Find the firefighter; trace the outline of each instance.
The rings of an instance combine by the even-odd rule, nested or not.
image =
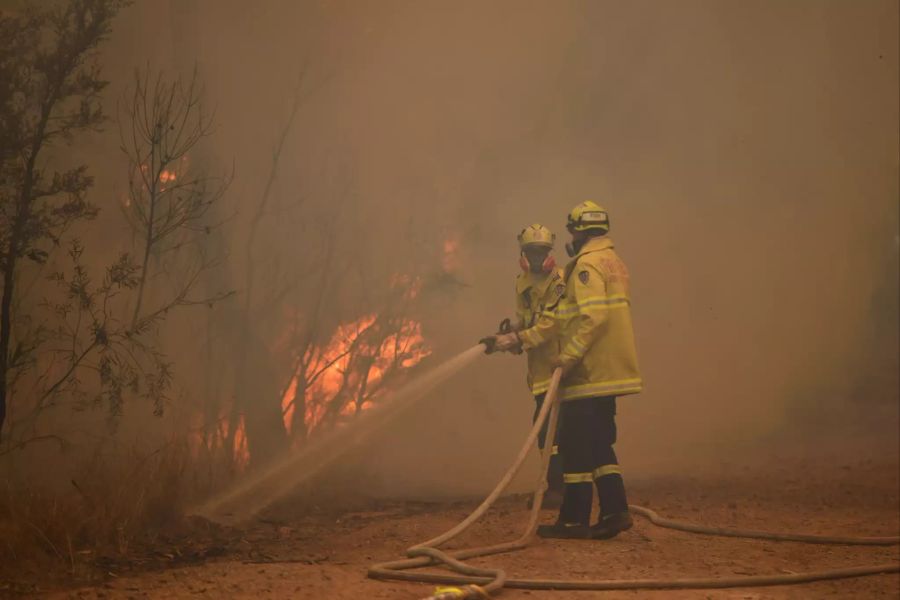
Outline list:
[[[556,305],[565,290],[562,277],[562,269],[558,268],[551,253],[556,237],[546,226],[534,224],[523,229],[517,238],[520,251],[519,263],[522,270],[516,278],[516,317],[515,330],[520,331],[534,326],[545,310]],[[554,341],[527,350],[527,382],[535,401],[534,421],[540,412],[553,370],[552,364],[556,359],[559,349]],[[548,488],[542,504],[542,508],[558,508],[562,500],[563,485],[562,468],[557,444],[551,441],[551,454],[547,480]],[[542,451],[545,446],[547,430],[546,424],[539,433],[538,446]]]
[[[564,294],[550,315],[545,313],[533,326],[517,332],[493,336],[493,348],[504,352],[521,348],[527,351],[557,340],[560,351],[554,363],[563,373],[560,391],[561,409],[560,449],[562,457],[565,487],[563,503],[556,524],[538,527],[538,535],[550,538],[609,539],[632,527],[622,474],[613,446],[617,435],[615,420],[617,397],[641,392],[642,384],[637,363],[630,308],[629,274],[608,236],[609,220],[606,210],[591,201],[575,206],[568,216],[567,229],[573,238],[566,248],[571,258],[564,271]],[[598,494],[600,517],[594,526],[589,525],[594,485]]]

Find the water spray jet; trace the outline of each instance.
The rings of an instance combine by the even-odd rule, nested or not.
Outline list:
[[[900,564],[888,563],[802,573],[714,578],[615,580],[520,579],[508,577],[503,569],[468,565],[464,560],[525,549],[534,541],[550,456],[549,447],[542,452],[542,465],[525,530],[518,539],[483,547],[446,551],[439,548],[467,530],[485,514],[511,483],[535,445],[539,431],[546,421],[551,439],[558,425],[560,372],[558,368],[554,373],[543,406],[513,463],[484,501],[460,523],[442,534],[407,549],[407,558],[373,565],[367,570],[370,578],[442,584],[452,586],[439,588],[424,600],[438,600],[487,598],[505,588],[555,590],[701,589],[783,585],[900,572]],[[234,519],[248,518],[294,489],[351,450],[362,445],[376,432],[440,384],[472,363],[488,348],[480,342],[422,375],[394,394],[392,399],[360,415],[354,422],[323,437],[303,449],[254,474],[195,510],[196,514],[215,520],[228,516]],[[664,518],[646,507],[630,505],[630,510],[657,526],[696,534],[818,544],[881,546],[900,544],[900,536],[870,537],[830,536],[717,528]],[[450,574],[410,571],[429,566],[442,566],[450,570]]]
[[[270,465],[250,474],[231,488],[212,498],[202,505],[189,512],[214,521],[229,520],[240,520],[252,517],[258,512],[289,493],[346,454],[365,443],[375,433],[391,422],[405,410],[421,399],[438,385],[465,368],[483,354],[484,346],[479,344],[460,353],[418,377],[393,394],[391,398],[362,413],[350,423],[312,441],[301,449]]]

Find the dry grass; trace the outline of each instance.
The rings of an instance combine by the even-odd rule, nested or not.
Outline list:
[[[0,503],[0,594],[35,591],[37,586],[43,588],[98,579],[132,564],[146,564],[149,554],[168,555],[167,551],[152,550],[161,544],[170,546],[177,537],[185,535],[184,508],[197,493],[198,468],[183,444],[171,444],[157,451],[142,455],[135,453],[114,463],[96,458],[85,462],[78,475],[65,485],[54,488],[32,485],[15,487],[7,480]]]

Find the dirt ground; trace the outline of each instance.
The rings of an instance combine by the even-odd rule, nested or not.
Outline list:
[[[73,589],[35,590],[33,595],[56,599],[232,598],[415,599],[428,596],[434,585],[367,580],[366,569],[371,563],[402,557],[404,548],[449,528],[465,516],[476,502],[438,503],[372,500],[359,503],[349,513],[331,506],[303,507],[286,501],[253,523],[234,528],[195,523],[191,539],[178,541],[145,565],[105,563],[106,581],[96,586]],[[769,457],[754,464],[723,464],[702,470],[627,480],[631,502],[654,508],[664,516],[715,525],[826,534],[897,535],[900,478],[896,459],[845,458],[806,459]],[[638,516],[635,528],[611,541],[540,541],[525,551],[483,559],[475,564],[503,565],[511,576],[589,579],[605,578],[698,577],[788,573],[900,561],[899,547],[849,547],[705,537],[658,528]],[[499,597],[574,599],[636,597],[645,598],[776,599],[799,598],[900,598],[900,578],[895,574],[791,586],[724,590],[593,592],[504,591]],[[479,545],[516,537],[527,515],[523,496],[502,498],[496,508],[458,542],[460,546]],[[547,511],[544,520],[553,521],[554,513]]]

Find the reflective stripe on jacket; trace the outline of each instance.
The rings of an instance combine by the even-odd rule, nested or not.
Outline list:
[[[565,290],[562,269],[557,268],[548,274],[535,274],[528,272],[521,272],[516,279],[516,306],[517,328],[520,330],[532,327],[546,310],[555,307]],[[552,372],[551,363],[558,353],[558,342],[550,342],[527,350],[528,370],[528,384],[534,396],[547,392]]]

